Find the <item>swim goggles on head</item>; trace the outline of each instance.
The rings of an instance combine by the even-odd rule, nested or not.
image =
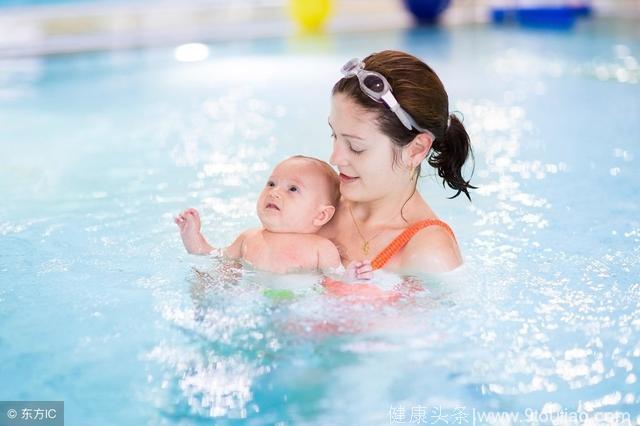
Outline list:
[[[415,121],[400,105],[392,93],[391,86],[383,75],[374,71],[364,70],[365,64],[357,58],[353,58],[344,65],[341,70],[342,74],[348,78],[354,76],[358,78],[361,90],[373,100],[380,103],[384,102],[395,114],[406,128],[410,130],[415,129],[430,136],[434,141],[435,137],[432,132],[427,129],[420,127]]]

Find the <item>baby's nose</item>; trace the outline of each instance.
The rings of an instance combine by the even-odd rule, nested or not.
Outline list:
[[[270,196],[274,198],[280,198],[280,193],[277,187],[273,187],[270,192]]]

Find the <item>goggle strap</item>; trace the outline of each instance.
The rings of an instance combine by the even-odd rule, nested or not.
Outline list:
[[[387,105],[392,111],[396,112],[399,106],[399,104],[397,100],[393,95],[390,90],[389,90],[381,96],[381,98]]]
[[[385,82],[388,88],[386,92],[376,99],[376,96],[369,94],[368,89],[364,84],[361,73],[365,68],[365,64],[357,58],[353,58],[348,63],[357,62],[357,65],[351,67],[346,71],[344,66],[341,70],[343,75],[348,78],[355,76],[358,78],[361,88],[367,95],[378,102],[381,100],[392,110],[405,127],[409,130],[415,129],[430,136],[432,140],[435,140],[435,135],[430,131],[419,126],[415,121],[412,116],[403,109],[391,91],[391,88],[386,80],[384,76],[380,76]]]

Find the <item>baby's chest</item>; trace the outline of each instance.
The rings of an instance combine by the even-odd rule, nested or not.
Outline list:
[[[263,241],[259,241],[252,244],[247,244],[243,258],[248,262],[257,268],[280,273],[289,272],[293,270],[313,270],[317,268],[318,262],[316,248],[310,244],[277,244],[273,243],[269,244]]]

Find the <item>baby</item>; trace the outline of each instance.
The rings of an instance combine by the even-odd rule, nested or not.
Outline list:
[[[307,271],[320,271],[331,275],[342,274],[342,281],[367,280],[372,278],[371,262],[352,262],[345,272],[336,246],[330,240],[316,235],[319,229],[333,218],[340,197],[338,176],[329,164],[314,158],[302,156],[294,156],[279,163],[273,171],[259,197],[256,210],[263,227],[242,232],[231,245],[221,251],[226,257],[245,260],[258,269],[279,273]],[[187,251],[192,254],[209,254],[216,249],[209,244],[200,232],[201,222],[197,209],[187,209],[174,220],[179,227],[182,240]]]

